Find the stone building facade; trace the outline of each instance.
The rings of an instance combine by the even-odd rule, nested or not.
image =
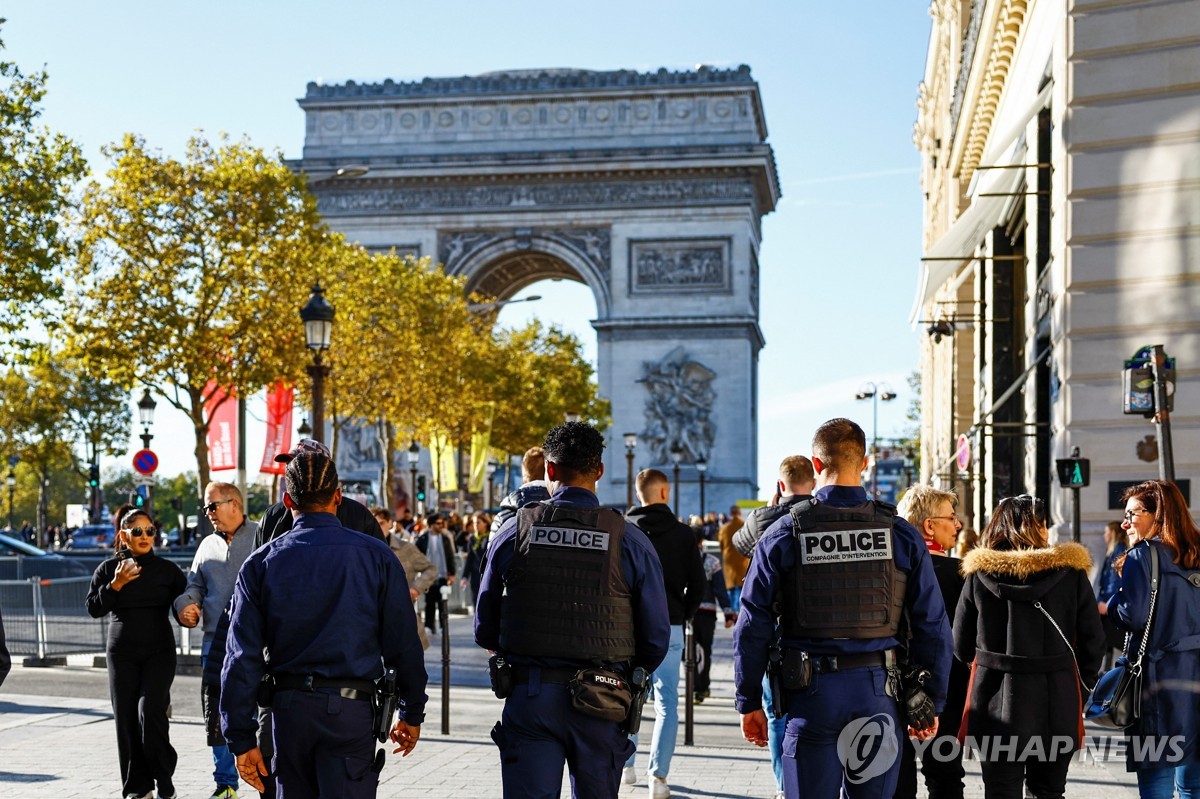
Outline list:
[[[972,526],[981,529],[1000,498],[1026,492],[1049,498],[1054,532],[1070,536],[1071,501],[1054,476],[1054,459],[1068,457],[1074,447],[1091,460],[1091,486],[1082,491],[1083,537],[1094,545],[1106,522],[1120,518],[1113,497],[1126,483],[1159,476],[1154,425],[1141,417],[1121,414],[1122,362],[1145,345],[1161,344],[1178,360],[1176,403],[1172,419],[1176,474],[1185,487],[1200,465],[1200,6],[1193,0],[933,0],[928,56],[919,94],[915,141],[922,158],[925,255],[911,319],[930,334],[922,338],[922,478],[959,491]],[[955,463],[956,441],[965,434],[971,447],[965,470]]]
[[[756,494],[758,353],[764,343],[758,321],[758,258],[762,216],[775,208],[780,192],[758,86],[745,66],[734,69],[641,72],[564,70],[505,72],[469,77],[372,84],[310,85],[301,104],[308,124],[303,157],[293,165],[308,174],[322,214],[333,227],[367,247],[431,257],[450,273],[467,276],[468,289],[503,300],[542,278],[585,283],[596,297],[599,389],[613,410],[601,500],[624,503],[627,472],[622,433],[638,433],[634,468],[671,468],[670,449],[682,450],[680,511],[698,508],[697,458],[707,460],[706,507],[715,510]]]

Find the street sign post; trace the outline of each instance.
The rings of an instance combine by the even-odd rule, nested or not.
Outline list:
[[[1166,355],[1163,345],[1154,345],[1141,348],[1131,359],[1125,361],[1122,372],[1123,414],[1142,415],[1155,420],[1160,444],[1159,461],[1159,475],[1161,480],[1174,482],[1175,476],[1170,420],[1170,413],[1173,409],[1176,379],[1175,374],[1175,359]]]
[[[159,463],[157,455],[151,450],[147,449],[143,449],[134,454],[133,460],[133,467],[136,472],[143,475],[149,475],[154,473],[158,467]]]
[[[970,440],[966,434],[961,434],[957,440],[955,458],[960,471],[967,471],[971,460],[971,449]]]

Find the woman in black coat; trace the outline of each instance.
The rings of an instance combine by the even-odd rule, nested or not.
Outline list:
[[[174,799],[173,776],[178,756],[170,743],[167,713],[176,664],[176,642],[169,615],[173,601],[186,589],[186,577],[176,564],[153,554],[156,528],[145,510],[133,508],[120,518],[117,539],[118,554],[97,566],[85,604],[90,615],[96,619],[112,613],[106,649],[111,697],[117,730],[117,742],[124,796],[128,799],[152,799],[156,787],[161,799]]]
[[[1021,799],[1023,781],[1037,799],[1063,797],[1071,754],[1082,745],[1082,695],[1079,674],[1091,682],[1103,657],[1105,638],[1089,578],[1090,558],[1087,549],[1073,542],[1049,547],[1042,505],[1036,498],[1024,495],[1001,500],[977,547],[963,559],[962,570],[966,579],[954,620],[955,656],[971,666],[971,680],[959,738],[967,737],[979,753],[986,799]]]

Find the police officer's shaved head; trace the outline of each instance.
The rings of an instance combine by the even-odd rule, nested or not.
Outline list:
[[[527,483],[536,480],[543,480],[545,477],[545,453],[541,447],[532,447],[525,452],[522,461],[522,468],[523,482]]]
[[[836,473],[848,472],[857,473],[861,471],[862,463],[866,453],[866,438],[862,428],[847,418],[836,418],[823,423],[814,434],[812,445],[813,455],[823,463],[826,468]]]
[[[330,505],[339,486],[339,478],[332,459],[322,453],[306,450],[299,453],[290,461],[285,473],[286,490],[291,499],[295,509],[302,512]]]
[[[602,459],[605,446],[603,438],[595,428],[583,422],[568,422],[555,427],[548,432],[542,446],[545,460],[554,464],[563,477],[570,479],[596,476],[602,470]]]

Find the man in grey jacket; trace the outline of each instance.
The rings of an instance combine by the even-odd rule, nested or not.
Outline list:
[[[221,614],[230,601],[239,570],[252,550],[259,524],[246,518],[240,490],[232,483],[212,482],[205,489],[203,510],[216,531],[201,541],[194,556],[185,592],[175,600],[174,609],[182,625],[192,627],[203,621],[202,664],[211,650]],[[237,799],[238,774],[234,758],[219,735],[211,734],[217,729],[216,708],[206,687],[202,685],[203,709],[213,753],[215,789],[210,799]]]

